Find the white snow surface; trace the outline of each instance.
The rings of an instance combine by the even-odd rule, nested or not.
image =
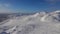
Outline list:
[[[33,15],[27,15],[29,16],[24,15],[26,16],[15,17],[11,19],[6,20],[0,23],[0,34],[60,34],[60,11],[53,11],[55,12],[51,12],[49,13],[43,12],[37,13]]]

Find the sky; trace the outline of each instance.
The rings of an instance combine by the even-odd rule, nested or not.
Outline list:
[[[60,0],[0,0],[0,13],[31,13],[43,11],[51,11],[60,10]]]

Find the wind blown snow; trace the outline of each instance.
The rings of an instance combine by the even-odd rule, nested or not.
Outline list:
[[[42,12],[31,15],[26,16],[25,14],[25,16],[15,17],[11,19],[8,19],[0,23],[0,34],[60,34],[60,11],[53,11],[55,12],[45,13],[47,12]],[[2,25],[2,23],[3,23],[3,24]]]

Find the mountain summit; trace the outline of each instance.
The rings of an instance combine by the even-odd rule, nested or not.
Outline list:
[[[52,12],[48,12],[50,13],[42,12],[31,15],[25,15],[16,17],[14,16],[13,18],[5,20],[6,21],[0,22],[3,24],[0,24],[0,34],[60,34],[60,11],[56,11]]]

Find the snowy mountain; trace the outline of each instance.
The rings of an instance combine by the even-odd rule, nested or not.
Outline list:
[[[6,20],[2,22],[0,22],[0,34],[60,34],[60,11],[56,11],[52,12],[48,12],[50,13],[42,12],[30,15],[25,15],[16,17],[15,15],[13,18],[11,18]]]

